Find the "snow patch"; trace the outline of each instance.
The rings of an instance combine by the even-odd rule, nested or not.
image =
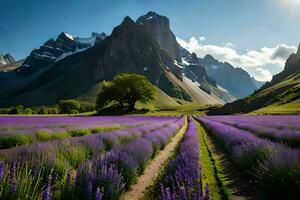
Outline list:
[[[174,60],[174,64],[178,67],[182,69],[185,67],[183,66],[181,66],[183,65],[176,60]]]
[[[85,50],[89,48],[91,47],[89,47],[87,48],[76,49],[76,50],[72,52],[68,52],[63,54],[59,57],[57,59],[55,62],[59,62],[57,61],[64,59],[65,57],[70,56]]]
[[[180,58],[182,59],[182,63],[185,65],[190,65],[190,63],[184,58]]]
[[[64,33],[66,36],[67,37],[72,40],[74,40],[74,36],[68,33],[64,32]]]

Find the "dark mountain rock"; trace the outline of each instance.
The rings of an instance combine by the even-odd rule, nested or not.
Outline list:
[[[76,37],[64,32],[62,32],[57,38],[56,40],[50,39],[46,42],[38,49],[34,49],[31,53],[26,59],[22,66],[18,69],[19,73],[31,73],[36,70],[43,68],[51,64],[64,57],[73,53],[76,53],[92,46],[96,43],[98,43],[106,37],[105,33],[97,34],[99,33],[92,33],[92,36],[88,38],[84,38]]]
[[[3,65],[9,64],[15,62],[15,59],[8,53],[4,55],[2,54],[0,54],[0,66]]]
[[[215,80],[218,84],[227,90],[236,97],[241,98],[251,94],[252,93],[258,88],[253,82],[249,74],[244,70],[240,68],[236,68],[234,67],[230,64],[226,62],[220,62],[210,55],[206,55],[203,59],[199,59],[198,61],[200,65],[204,66],[207,72],[208,76]]]
[[[140,17],[137,19],[137,23],[145,26],[147,30],[152,36],[155,40],[170,56],[173,60],[181,61],[180,52],[180,46],[176,40],[176,38],[170,28],[170,23],[168,18],[164,16],[162,16],[154,12],[150,12],[145,15]]]
[[[167,71],[171,72],[181,79],[182,73],[180,68],[174,64],[174,60],[163,50],[160,47],[145,28],[145,26],[136,23],[127,16],[122,23],[114,29],[111,35],[107,37],[101,42],[81,52],[69,56],[50,64],[41,71],[29,82],[20,87],[12,90],[8,93],[3,94],[4,98],[0,98],[0,105],[14,105],[21,104],[29,106],[34,105],[56,104],[60,99],[75,98],[83,94],[103,80],[110,80],[116,75],[123,72],[136,73],[146,75],[150,81],[158,87],[164,89],[171,96],[175,97],[186,96],[185,91],[180,91],[172,85],[171,81],[164,81],[167,79],[165,75]],[[74,43],[61,34],[61,39],[64,39],[60,47],[71,50]],[[48,41],[49,44],[53,44],[53,41]]]

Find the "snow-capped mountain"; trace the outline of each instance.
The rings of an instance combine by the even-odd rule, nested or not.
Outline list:
[[[4,55],[0,53],[0,65],[5,65],[10,63],[15,62],[15,59],[8,53]]]
[[[111,35],[107,36],[103,34],[94,34],[89,38],[80,38],[68,33],[63,32],[55,39],[50,39],[37,49],[33,50],[27,58],[22,66],[17,70],[0,74],[0,80],[5,90],[0,91],[0,96],[5,97],[0,99],[0,105],[49,105],[57,103],[60,99],[76,98],[98,94],[95,90],[101,81],[106,80],[110,80],[116,75],[123,72],[143,74],[158,88],[170,97],[196,103],[203,105],[214,104],[221,104],[235,100],[234,97],[207,75],[205,68],[197,63],[197,56],[180,47],[173,32],[171,31],[169,19],[153,12],[147,14],[140,17],[137,21],[133,21],[130,17],[125,17],[122,23],[114,28]]]
[[[24,72],[33,71],[40,68],[43,68],[54,62],[55,62],[65,57],[84,50],[95,45],[97,43],[102,41],[106,37],[106,33],[92,33],[91,37],[85,38],[81,38],[70,34],[63,31],[57,38],[56,40],[50,39],[46,42],[38,49],[34,49],[29,56],[28,56],[23,64],[19,69],[20,72]]]

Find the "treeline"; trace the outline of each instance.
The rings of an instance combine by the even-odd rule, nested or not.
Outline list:
[[[0,108],[0,114],[24,115],[41,114],[41,115],[46,114],[75,114],[93,111],[95,110],[95,105],[91,103],[85,102],[81,102],[71,99],[67,100],[61,100],[58,105],[57,105],[50,107],[45,106],[37,107],[32,107],[34,108],[27,107],[27,108],[22,105],[7,107],[9,108]]]

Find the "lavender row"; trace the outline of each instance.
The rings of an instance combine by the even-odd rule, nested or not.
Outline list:
[[[231,115],[226,115],[224,116],[211,116],[207,117],[210,119],[219,120],[219,119],[229,121],[233,121],[239,123],[248,123],[257,125],[261,126],[270,127],[275,129],[292,130],[300,130],[300,116],[298,115],[235,115],[229,116]]]
[[[205,128],[218,140],[231,155],[233,160],[241,170],[247,173],[254,178],[258,180],[259,186],[270,195],[287,197],[289,194],[291,199],[300,197],[298,192],[300,188],[299,181],[300,183],[300,156],[299,151],[294,150],[284,145],[272,142],[268,140],[259,138],[252,134],[246,131],[238,129],[216,121],[210,120],[207,118],[200,118],[196,117],[197,120],[202,123]]]
[[[189,117],[189,125],[187,130],[182,141],[179,145],[177,152],[174,158],[170,160],[164,172],[164,176],[161,181],[158,182],[156,187],[161,189],[157,194],[159,199],[164,200],[177,200],[175,199],[196,200],[209,199],[209,192],[207,184],[203,195],[202,187],[201,175],[199,139],[198,136],[197,128],[193,120]]]
[[[31,134],[37,131],[43,131],[48,133],[69,131],[81,129],[88,129],[102,127],[120,126],[124,125],[131,126],[138,124],[150,122],[155,122],[169,120],[173,117],[156,117],[130,116],[120,117],[116,116],[110,117],[63,117],[41,116],[37,117],[31,116],[0,116],[0,135],[27,134]]]
[[[63,180],[68,170],[68,173],[66,183],[68,186],[68,176],[70,179],[70,173],[72,168],[77,168],[82,163],[88,159],[109,151],[115,149],[119,145],[135,140],[143,135],[167,126],[171,123],[177,122],[176,118],[172,118],[172,120],[162,123],[157,123],[153,125],[148,125],[141,127],[132,128],[127,130],[119,130],[104,134],[98,134],[49,142],[34,144],[34,145],[19,147],[12,149],[2,153],[2,157],[6,157],[8,163],[5,168],[3,177],[13,177],[15,178],[4,179],[0,191],[7,187],[6,193],[0,195],[2,197],[8,196],[13,199],[14,196],[20,196],[17,189],[15,193],[10,192],[12,185],[17,179],[20,184],[25,176],[29,184],[32,183],[39,185],[48,177],[48,173],[52,175],[53,182],[60,183],[62,178]],[[81,172],[80,167],[77,171]],[[16,173],[12,173],[11,171],[16,171]],[[36,197],[34,194],[30,196]],[[32,187],[27,192],[33,189]],[[24,187],[31,187],[27,185]]]
[[[109,131],[126,128],[143,125],[144,124],[150,124],[162,122],[166,122],[174,119],[175,118],[158,117],[154,119],[151,117],[125,117],[123,121],[119,117],[95,118],[91,118],[90,122],[86,124],[85,123],[87,119],[86,117],[73,117],[76,118],[70,121],[74,122],[78,122],[78,124],[71,127],[66,127],[62,128],[60,124],[53,124],[46,129],[42,125],[38,126],[37,123],[40,120],[32,120],[36,123],[35,128],[30,128],[22,130],[17,129],[12,131],[1,132],[0,137],[0,148],[2,149],[7,148],[40,142],[44,142],[49,140],[62,139],[64,138],[81,136],[96,133]],[[48,119],[51,123],[56,122],[58,117],[44,117],[46,121]],[[69,118],[61,118],[61,124],[68,124]],[[37,119],[37,117],[33,117],[31,118]],[[67,122],[62,120],[67,119]],[[4,121],[0,123],[5,124]],[[30,117],[26,117],[27,120]],[[54,121],[52,118],[56,119]],[[11,122],[10,120],[7,121]]]
[[[242,116],[242,120],[235,119],[237,118],[235,117],[222,116],[219,116],[215,117],[208,117],[208,119],[214,120],[220,122],[233,126],[237,128],[246,130],[252,132],[258,136],[260,137],[269,139],[273,141],[286,144],[292,147],[300,148],[300,130],[298,130],[286,127],[285,126],[279,124],[281,123],[283,124],[284,121],[277,123],[277,127],[270,127],[270,123],[262,125],[260,119],[262,118],[258,115],[256,120],[253,116],[252,116],[249,121],[243,121],[245,120]],[[249,120],[249,117],[245,118]],[[269,120],[271,121],[273,117]],[[278,119],[280,119],[279,116]]]
[[[107,154],[98,156],[97,158],[93,159],[91,164],[87,163],[84,163],[79,167],[75,181],[75,185],[68,191],[76,191],[76,199],[92,199],[97,197],[96,193],[100,191],[103,199],[119,199],[121,195],[124,191],[128,190],[130,186],[136,182],[139,175],[142,174],[149,161],[154,158],[158,151],[164,148],[170,140],[184,124],[184,118],[182,118],[175,123],[162,129],[151,132],[131,142],[119,146],[115,148]],[[66,193],[69,196],[64,198],[68,199],[72,194]]]

